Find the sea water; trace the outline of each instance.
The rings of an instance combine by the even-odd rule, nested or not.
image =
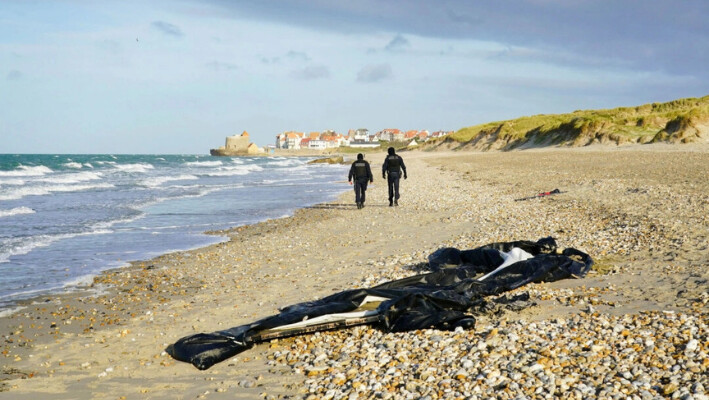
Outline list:
[[[226,240],[221,236],[205,235],[205,231],[222,229],[290,215],[296,209],[331,200],[350,187],[344,183],[348,168],[341,165],[307,164],[313,158],[289,157],[215,157],[200,155],[0,155],[0,313],[21,300],[87,285],[96,274],[104,270],[125,265],[130,261],[144,260],[170,252],[200,247]]]

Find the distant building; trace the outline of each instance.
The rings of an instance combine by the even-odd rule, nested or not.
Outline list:
[[[378,132],[377,132],[376,136],[378,136],[379,140],[386,141],[391,141],[395,140],[395,135],[401,133],[399,129],[384,129]]]
[[[353,141],[361,141],[368,142],[369,140],[369,136],[368,129],[362,128],[355,130],[353,137]]]
[[[300,147],[300,143],[303,137],[303,134],[298,132],[290,132],[286,134],[286,148],[289,149],[299,149]]]
[[[300,132],[288,131],[281,134],[276,135],[276,149],[296,149],[300,148],[300,143],[301,139],[303,139],[305,135]]]
[[[322,137],[321,135],[321,140],[325,142],[327,148],[332,148],[339,147],[340,144],[339,139],[335,134],[335,136],[331,135],[323,135]]]
[[[338,135],[336,131],[331,129],[327,129],[322,132],[322,135]]]
[[[434,132],[430,135],[433,138],[437,138],[445,136],[453,132],[439,131],[441,130]]]
[[[313,140],[311,139],[308,144],[308,148],[313,149],[323,149],[327,148],[328,142],[324,140],[317,139]]]
[[[285,148],[285,142],[286,142],[285,138],[285,134],[278,134],[277,136],[276,134],[276,139],[275,143],[274,148],[279,149]]]
[[[264,150],[260,148],[254,143],[251,143],[247,146],[246,153],[251,155],[263,153],[265,151]]]
[[[229,152],[245,152],[249,145],[249,141],[250,137],[247,131],[243,131],[241,135],[234,135],[226,138],[225,143],[225,150]]]
[[[250,142],[249,134],[245,131],[240,135],[227,136],[225,140],[225,145],[215,149],[210,149],[210,154],[216,156],[229,156],[251,154],[257,154],[263,152],[256,144]]]
[[[350,142],[349,146],[353,148],[377,148],[381,147],[379,142],[359,141],[355,140]]]

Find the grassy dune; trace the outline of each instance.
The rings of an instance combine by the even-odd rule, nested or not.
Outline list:
[[[581,110],[566,114],[538,115],[518,118],[511,120],[494,122],[463,128],[444,139],[427,144],[427,148],[443,146],[457,148],[470,147],[483,150],[507,150],[526,147],[556,145],[581,146],[598,143],[618,144],[667,142],[674,143],[688,143],[709,140],[709,95],[701,98],[686,98],[663,103],[655,103],[632,107],[624,107],[602,110]]]

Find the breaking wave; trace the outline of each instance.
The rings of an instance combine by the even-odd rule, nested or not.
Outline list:
[[[36,166],[32,167],[28,166],[18,166],[15,170],[7,171],[0,171],[0,176],[16,177],[23,176],[42,176],[53,172],[53,170],[45,166]]]
[[[143,180],[140,185],[148,187],[157,187],[167,182],[173,181],[190,180],[195,180],[200,179],[194,175],[180,175],[178,176],[165,176],[155,177]]]
[[[6,210],[0,210],[0,217],[6,217],[15,215],[30,214],[36,213],[34,212],[36,211],[28,207],[17,207],[12,209]]]
[[[49,177],[38,179],[38,181],[50,183],[65,184],[84,182],[94,180],[98,180],[102,178],[102,174],[98,172],[88,172],[82,172],[70,174],[58,175],[54,175]]]
[[[85,287],[92,285],[95,277],[98,275],[94,274],[87,274],[76,277],[73,279],[64,283],[64,288]]]
[[[191,162],[187,162],[184,164],[188,166],[207,167],[214,167],[223,165],[224,164],[220,161],[195,161]]]
[[[119,170],[123,172],[131,172],[144,173],[149,170],[154,169],[154,165],[147,163],[123,164],[119,164],[111,162],[115,169]]]
[[[273,165],[274,166],[285,166],[283,167],[289,166],[302,165],[305,163],[301,160],[291,159],[287,159],[285,160],[273,161],[268,163],[269,166]]]
[[[71,233],[52,235],[40,235],[29,237],[18,237],[5,239],[0,242],[0,248],[3,248],[0,252],[0,263],[8,262],[11,256],[27,254],[34,249],[40,247],[45,247],[59,240],[69,239],[74,237],[90,235],[111,233],[111,230],[103,229],[98,229],[91,232]]]
[[[217,171],[210,172],[205,175],[209,176],[223,176],[246,175],[255,171],[262,171],[263,167],[256,165],[237,165],[235,166],[227,166],[218,168]]]
[[[0,185],[24,185],[26,181],[24,179],[16,178],[11,178],[9,179],[0,179]]]
[[[69,162],[62,164],[62,165],[68,168],[79,169],[80,169],[83,167],[81,163],[73,162]]]
[[[8,191],[9,192],[0,195],[0,200],[16,200],[28,196],[40,196],[47,195],[51,193],[62,192],[68,192],[83,191],[95,189],[105,189],[114,187],[114,185],[106,183],[98,183],[100,184],[68,185],[40,186],[26,187]]]

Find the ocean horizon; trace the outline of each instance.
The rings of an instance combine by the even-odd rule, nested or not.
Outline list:
[[[127,265],[131,262],[150,259],[163,254],[202,247],[227,240],[223,237],[203,233],[292,215],[296,209],[331,200],[351,188],[346,183],[347,165],[308,164],[314,157],[216,157],[205,155],[0,154],[0,316],[21,301],[50,294],[76,290],[91,284],[94,276],[106,270]]]

